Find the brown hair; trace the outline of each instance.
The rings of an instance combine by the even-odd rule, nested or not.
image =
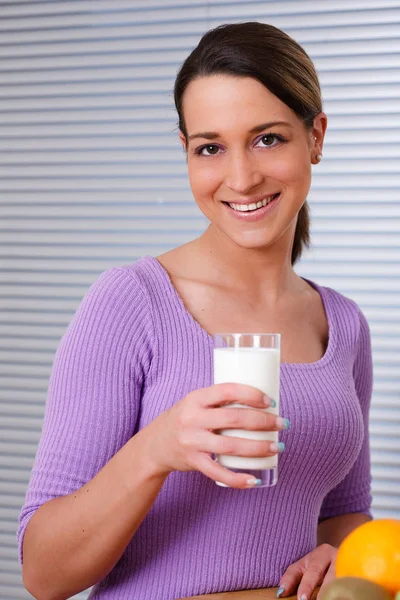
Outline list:
[[[284,32],[273,26],[257,22],[221,25],[207,32],[182,65],[177,75],[174,88],[174,97],[178,118],[178,127],[186,138],[187,136],[182,107],[184,93],[189,83],[196,78],[218,74],[231,75],[237,77],[250,77],[257,80],[289,107],[304,123],[307,128],[312,128],[315,116],[322,111],[321,92],[318,77],[311,59],[300,45]],[[306,200],[298,215],[291,260],[293,264],[299,259],[304,248],[310,245],[309,227],[310,223],[308,204]]]

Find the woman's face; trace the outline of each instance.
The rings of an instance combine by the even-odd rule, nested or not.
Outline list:
[[[247,248],[260,248],[272,245],[286,232],[294,234],[297,215],[307,196],[311,180],[311,165],[321,151],[327,117],[322,113],[316,117],[313,130],[308,130],[292,110],[255,79],[218,75],[214,75],[193,80],[186,89],[183,100],[183,109],[188,141],[181,135],[182,142],[186,148],[190,183],[194,197],[199,207],[214,227],[238,245]]]

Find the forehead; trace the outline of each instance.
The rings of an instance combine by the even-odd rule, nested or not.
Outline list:
[[[256,125],[262,122],[273,121],[287,121],[294,124],[299,120],[292,110],[257,80],[249,77],[235,77],[228,75],[213,75],[195,79],[186,88],[183,99],[183,114],[188,135],[193,134],[194,130],[211,131],[218,131],[229,130],[233,127],[249,130]]]

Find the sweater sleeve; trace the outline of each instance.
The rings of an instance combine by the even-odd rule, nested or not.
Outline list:
[[[50,378],[42,432],[24,505],[21,512],[18,534],[21,564],[23,538],[28,522],[37,509],[46,502],[57,497],[70,494],[88,482],[136,432],[141,394],[144,379],[150,367],[152,355],[152,323],[144,294],[133,272],[118,267],[105,271],[91,287],[79,307],[57,349]]]
[[[355,388],[362,412],[364,428],[364,439],[358,456],[352,468],[346,476],[324,499],[320,513],[319,521],[332,517],[348,513],[364,513],[372,517],[371,510],[371,477],[369,431],[369,413],[372,390],[372,358],[369,326],[363,314],[359,310],[359,332],[353,371],[353,375]]]

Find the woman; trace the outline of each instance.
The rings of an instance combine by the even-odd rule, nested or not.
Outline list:
[[[370,474],[368,440],[368,413],[371,390],[371,356],[368,324],[356,305],[336,292],[300,278],[292,268],[309,239],[307,196],[311,180],[311,165],[320,162],[327,119],[322,110],[319,82],[311,61],[299,45],[277,28],[256,22],[222,26],[207,33],[184,63],[175,83],[175,101],[179,118],[179,135],[186,154],[191,187],[196,202],[211,224],[200,238],[156,258],[145,257],[135,264],[107,270],[89,290],[58,349],[51,378],[43,432],[21,520],[19,535],[25,585],[36,598],[66,598],[96,583],[91,598],[167,600],[218,591],[278,586],[280,598],[297,592],[299,598],[309,600],[315,587],[332,579],[336,548],[349,531],[370,518]],[[231,472],[212,460],[212,453],[262,457],[280,451],[271,442],[219,437],[218,429],[284,430],[287,420],[252,409],[266,407],[260,391],[236,384],[212,386],[212,334],[220,331],[277,332],[282,333],[281,413],[292,425],[280,435],[287,448],[280,457],[279,480],[275,487],[256,490],[258,481],[251,475]],[[225,408],[232,400],[248,405],[248,409]],[[215,486],[217,479],[232,489]]]

